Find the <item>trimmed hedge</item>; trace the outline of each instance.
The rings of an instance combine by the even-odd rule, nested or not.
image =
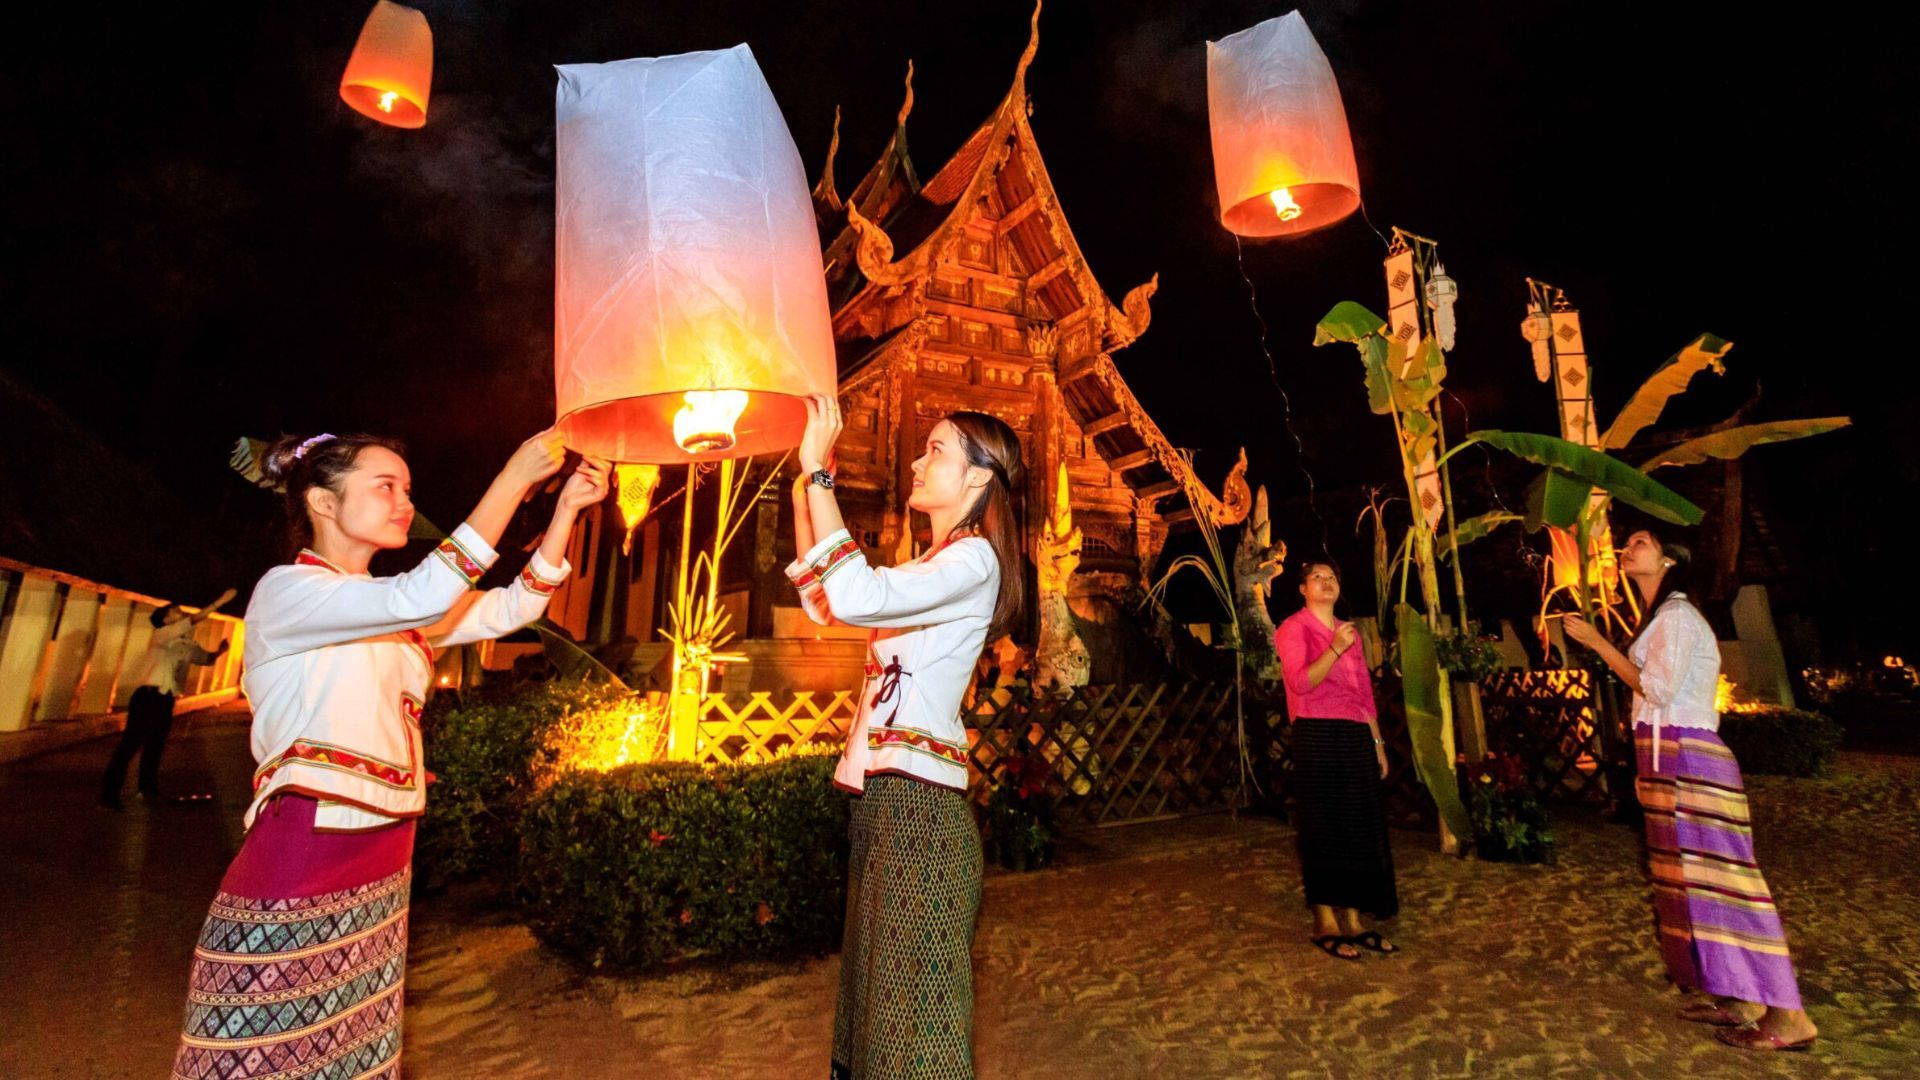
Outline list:
[[[1821,713],[1780,707],[1769,707],[1752,711],[1728,712],[1721,716],[1719,734],[1733,752],[1744,773],[1813,777],[1824,776],[1845,734],[1840,724]]]
[[[590,963],[637,967],[690,956],[728,957],[831,948],[840,936],[845,903],[849,801],[832,787],[833,755],[795,754],[765,764],[712,766],[672,763],[631,764],[608,772],[564,774],[529,800],[520,817],[521,846],[517,892],[529,924],[544,942]]]
[[[545,747],[552,731],[573,715],[633,700],[632,694],[611,685],[557,680],[543,683],[490,685],[463,692],[437,694],[425,709],[422,725],[427,767],[436,774],[419,827],[418,858],[422,880],[511,870],[518,848],[519,817],[539,770],[551,767]]]

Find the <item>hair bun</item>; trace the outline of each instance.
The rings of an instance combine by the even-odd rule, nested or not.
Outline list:
[[[270,443],[262,455],[261,468],[262,474],[277,485],[282,484],[290,476],[299,460],[298,451],[305,441],[304,437],[284,435]]]

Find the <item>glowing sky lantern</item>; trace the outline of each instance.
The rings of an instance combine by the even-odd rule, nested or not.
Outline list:
[[[423,12],[386,0],[379,0],[366,20],[347,65],[340,87],[341,98],[355,110],[382,123],[403,128],[419,128],[425,126],[431,85],[433,61],[432,34]]]
[[[836,365],[811,188],[781,112],[748,47],[559,68],[556,127],[556,394],[561,428],[571,448],[621,461],[672,464],[784,451],[797,445],[805,426],[804,394],[836,391]]]
[[[1331,67],[1298,11],[1208,44],[1208,98],[1213,153],[1222,224],[1232,233],[1252,237],[1298,235],[1335,223],[1359,208],[1360,192],[1357,169],[1340,92]]]

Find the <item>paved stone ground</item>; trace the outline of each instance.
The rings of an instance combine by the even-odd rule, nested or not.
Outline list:
[[[1563,820],[1560,867],[1503,867],[1440,858],[1420,835],[1395,834],[1404,912],[1389,929],[1408,953],[1355,965],[1327,960],[1304,944],[1290,832],[1269,821],[1217,817],[1099,832],[1050,872],[989,877],[977,950],[979,1074],[991,1078],[1502,1076],[1889,1077],[1915,1075],[1920,1047],[1920,758],[1848,753],[1829,780],[1753,779],[1759,856],[1779,897],[1822,1042],[1812,1055],[1744,1056],[1711,1043],[1704,1029],[1672,1019],[1673,997],[1662,985],[1634,834],[1596,821]],[[173,791],[214,790],[215,802],[102,812],[92,804],[105,741],[0,770],[0,835],[10,899],[0,930],[0,1078],[165,1076],[195,932],[237,836],[249,765],[242,727],[195,730],[170,747],[165,779]],[[485,889],[465,888],[417,901],[408,989],[407,1070],[410,1077],[810,1077],[823,1075],[837,959],[690,969],[642,979],[586,973],[549,956]]]

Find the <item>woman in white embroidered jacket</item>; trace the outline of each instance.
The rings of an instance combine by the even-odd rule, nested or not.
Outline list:
[[[829,395],[813,395],[799,459],[803,474],[794,489],[797,561],[787,570],[811,619],[870,628],[867,674],[835,782],[858,795],[852,811],[849,886],[831,1071],[834,1078],[972,1078],[972,939],[979,903],[983,863],[978,832],[967,797],[967,740],[958,715],[984,643],[1016,625],[1025,599],[1017,505],[1022,479],[1019,441],[1007,424],[984,414],[956,411],[934,427],[915,463],[907,508],[930,518],[932,550],[902,567],[872,568],[843,524],[826,467],[843,423],[837,400]]]
[[[464,524],[417,566],[395,577],[373,578],[366,571],[373,554],[405,545],[413,517],[409,470],[397,442],[367,435],[280,440],[266,455],[265,474],[284,488],[289,529],[303,546],[292,562],[272,569],[256,585],[246,614],[243,686],[254,712],[252,745],[257,762],[244,842],[222,881],[197,946],[173,1076],[236,1078],[287,1074],[396,1078],[400,1075],[401,1027],[413,821],[424,809],[429,776],[422,761],[419,715],[432,675],[432,648],[495,638],[536,620],[569,570],[564,555],[575,517],[607,494],[606,464],[585,460],[564,485],[541,546],[511,585],[479,593],[472,588],[496,558],[493,547],[528,490],[561,469],[565,449],[551,430],[519,447]]]
[[[1818,1033],[1803,1007],[1781,920],[1755,859],[1750,815],[1738,762],[1717,733],[1716,693],[1721,662],[1713,630],[1685,593],[1692,554],[1683,544],[1642,529],[1630,535],[1618,565],[1642,595],[1646,616],[1624,654],[1578,615],[1565,618],[1566,635],[1596,651],[1633,692],[1632,713],[1639,774],[1635,785],[1643,808],[1659,942],[1669,979],[1691,997],[1679,1010],[1680,1018],[1716,1026],[1719,1041],[1744,1050],[1808,1050]]]

